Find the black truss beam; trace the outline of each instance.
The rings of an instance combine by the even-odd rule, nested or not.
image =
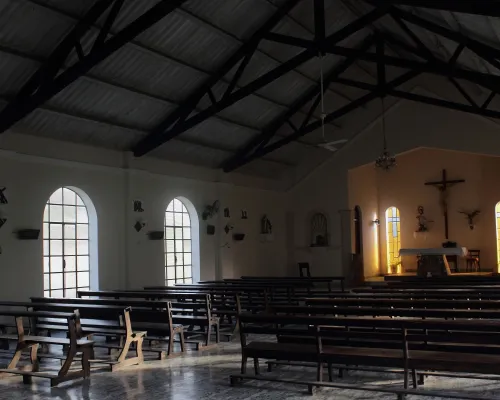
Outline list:
[[[368,0],[369,3],[379,6],[384,6],[388,4],[408,6],[425,8],[472,14],[482,15],[496,17],[500,17],[500,9],[498,1],[494,0]]]
[[[316,121],[297,131],[277,141],[258,150],[254,153],[246,157],[241,159],[224,172],[230,172],[258,158],[260,158],[278,149],[307,134],[312,132],[321,127],[321,121]],[[377,90],[373,90],[373,91],[363,96],[327,115],[324,122],[331,122],[359,108],[380,96],[380,92]],[[419,72],[415,71],[410,71],[387,83],[384,89],[384,94],[405,83],[419,75]]]
[[[461,111],[486,117],[495,118],[500,118],[500,112],[498,111],[491,110],[480,108],[476,106],[458,103],[450,101],[422,95],[402,91],[391,88],[386,91],[387,95],[399,98],[420,102],[426,104],[438,106],[454,110]],[[370,91],[373,91],[377,89],[376,85],[343,78],[337,78],[335,82],[348,86]]]
[[[98,0],[85,16],[56,48],[47,61],[29,80],[18,94],[0,113],[0,133],[4,132],[30,113],[89,71],[95,66],[180,6],[185,0],[162,0],[141,15],[112,37],[106,40],[109,31],[121,7],[121,0]],[[108,10],[112,6],[103,28],[94,45],[88,54],[84,54],[79,45],[80,41],[89,30],[91,25]],[[79,60],[69,67],[58,74],[74,47],[79,55]]]
[[[205,92],[207,87],[201,88],[195,95],[191,96],[192,102],[187,101],[185,105],[175,111],[159,126],[133,148],[134,156],[139,157],[151,151],[171,139],[220,112],[272,82],[318,55],[317,46],[305,50],[289,60],[251,82],[202,111],[186,119],[190,115]],[[334,44],[344,39],[380,18],[387,13],[386,8],[377,8],[327,37],[319,44]],[[258,32],[257,42],[263,38],[267,39],[269,34],[269,27],[267,23]],[[212,77],[210,84],[215,84],[226,73],[218,73]],[[246,54],[246,50],[237,58],[236,62]],[[228,66],[228,72],[234,63]]]
[[[290,108],[273,121],[258,135],[254,138],[243,148],[232,157],[223,163],[221,167],[226,172],[233,170],[237,164],[251,153],[257,148],[261,148],[267,144],[276,134],[281,127],[286,124],[290,124],[290,119],[302,109],[309,102],[316,97],[300,129],[303,129],[308,123],[315,109],[319,105],[321,90],[321,84],[317,84],[298,99],[294,103]],[[348,57],[341,63],[328,72],[324,78],[323,91],[326,91],[330,83],[336,78],[344,72],[356,61],[357,57]],[[359,47],[359,51],[365,51],[369,49],[374,42],[373,37],[369,36]],[[293,127],[294,131],[298,131],[297,127]]]

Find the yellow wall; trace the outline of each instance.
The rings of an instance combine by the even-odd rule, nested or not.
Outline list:
[[[363,228],[365,276],[370,276],[387,273],[387,258],[385,210],[392,206],[399,208],[401,221],[401,248],[440,247],[444,239],[444,218],[439,202],[439,193],[436,187],[425,186],[425,182],[441,180],[442,169],[447,169],[448,179],[465,179],[466,183],[458,184],[450,189],[448,201],[449,227],[449,239],[469,248],[481,250],[481,265],[483,269],[497,270],[497,251],[495,206],[500,200],[500,158],[436,149],[417,149],[397,157],[397,167],[388,172],[376,170],[373,164],[363,166],[349,170],[349,202],[351,208],[359,204],[364,215]],[[417,208],[420,204],[425,208],[425,216],[431,220],[426,238],[420,237],[415,238],[413,233],[417,228]],[[460,209],[470,211],[478,209],[482,212],[475,220],[475,230],[470,230],[465,215],[459,213]],[[405,269],[415,268],[415,257],[406,257],[402,260]],[[369,215],[377,215],[380,220],[380,225],[377,229],[370,221]],[[375,242],[374,230],[378,230],[379,238],[379,247]]]

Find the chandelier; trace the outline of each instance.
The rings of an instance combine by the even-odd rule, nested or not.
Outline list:
[[[383,142],[383,151],[381,155],[375,160],[376,167],[386,171],[396,166],[396,161],[395,157],[388,152],[387,147],[386,131],[385,122],[385,114],[384,97],[381,97],[382,107],[382,120]]]

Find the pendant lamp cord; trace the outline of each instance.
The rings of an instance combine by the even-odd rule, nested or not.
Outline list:
[[[386,130],[385,121],[385,109],[384,98],[382,95],[381,99],[382,109],[382,121],[383,139],[383,149],[385,153],[387,150]]]
[[[325,121],[326,113],[325,115],[324,96],[324,82],[323,61],[323,54],[320,52],[319,56],[320,60],[320,90],[321,110],[322,132],[323,141],[326,143],[325,132]]]

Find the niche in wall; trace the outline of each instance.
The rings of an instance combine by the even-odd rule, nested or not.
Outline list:
[[[310,247],[327,247],[329,239],[328,230],[328,220],[325,214],[317,212],[313,214],[310,221],[311,243]]]

